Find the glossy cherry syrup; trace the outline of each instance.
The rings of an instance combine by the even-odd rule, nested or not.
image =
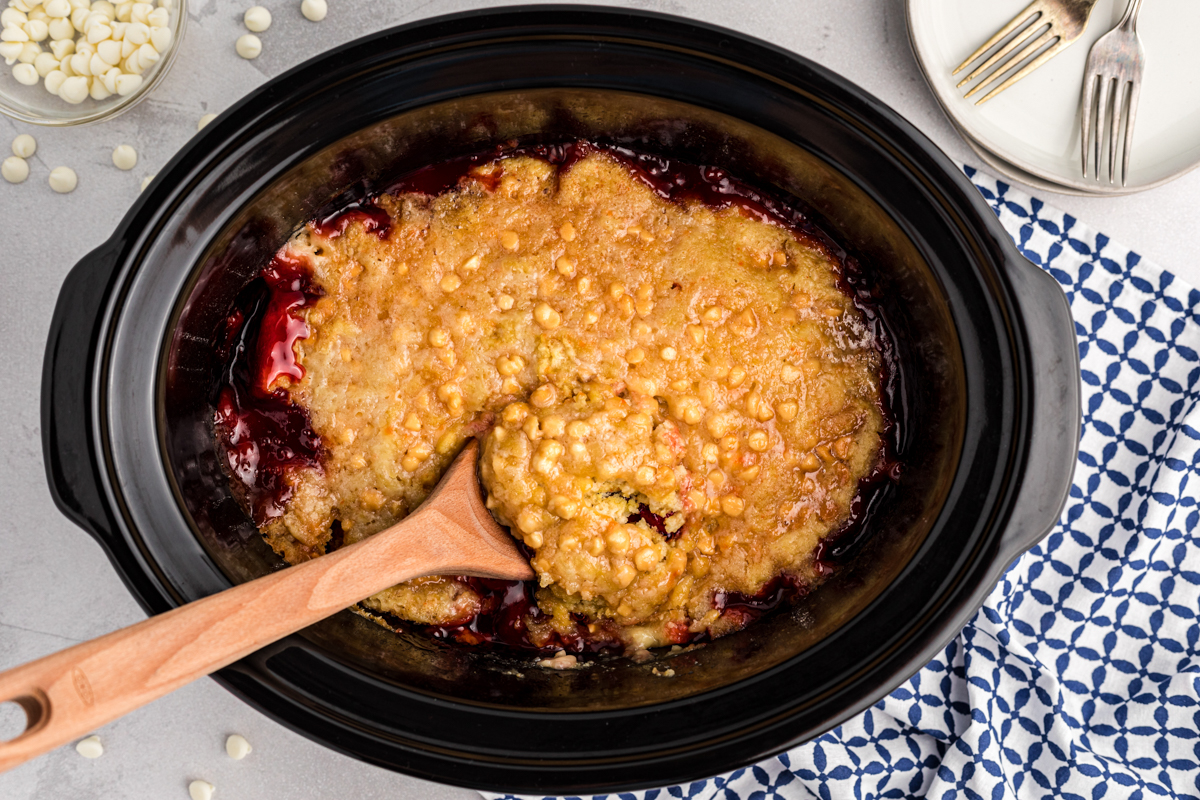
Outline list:
[[[234,309],[227,319],[219,353],[225,361],[216,402],[215,429],[229,468],[245,488],[253,518],[258,525],[282,514],[292,492],[284,477],[289,469],[320,466],[321,444],[304,408],[292,403],[284,390],[269,388],[282,375],[298,381],[304,374],[303,367],[295,361],[294,342],[309,335],[307,325],[299,314],[321,295],[314,286],[308,264],[282,254],[277,254],[236,300]]]

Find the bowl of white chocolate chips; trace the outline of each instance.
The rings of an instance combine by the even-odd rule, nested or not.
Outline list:
[[[0,110],[14,118],[33,123],[52,126],[67,126],[107,119],[135,105],[166,74],[173,60],[186,18],[186,0],[156,0],[149,2],[97,0],[8,0],[0,15],[0,57],[5,60],[0,72]]]

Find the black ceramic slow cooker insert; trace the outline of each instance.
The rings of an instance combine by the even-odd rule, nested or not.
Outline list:
[[[479,788],[580,794],[698,779],[766,757],[819,734],[878,700],[923,665],[971,618],[1006,566],[1054,525],[1069,487],[1079,428],[1078,362],[1066,298],[1052,279],[1022,259],[976,190],[944,155],[908,123],[859,88],[798,56],[729,31],[661,15],[575,6],[537,6],[449,16],[390,30],[333,50],[268,83],[212,123],[167,166],[107,242],[83,259],[65,281],[51,329],[43,387],[44,448],[50,485],[59,507],[97,539],[143,607],[155,614],[282,567],[231,494],[212,436],[213,388],[221,365],[212,345],[237,295],[296,228],[344,193],[380,177],[511,142],[601,140],[715,166],[796,201],[871,274],[901,358],[902,477],[871,518],[868,541],[835,579],[793,609],[700,648],[646,665],[618,659],[563,673],[534,667],[527,656],[440,646],[418,635],[394,634],[345,611],[220,672],[215,679],[277,721],[345,754],[425,778]]]

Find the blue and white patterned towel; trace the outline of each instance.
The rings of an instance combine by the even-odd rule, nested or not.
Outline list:
[[[1016,561],[960,636],[912,679],[862,715],[775,759],[705,781],[619,796],[622,800],[684,798],[714,800],[931,798],[936,800],[1200,798],[1200,538],[1196,535],[1200,492],[1200,324],[1200,293],[1073,218],[969,166],[965,169],[1027,258],[1052,273],[1072,303],[1082,367],[1084,419],[1076,477],[1060,523],[1048,538]]]

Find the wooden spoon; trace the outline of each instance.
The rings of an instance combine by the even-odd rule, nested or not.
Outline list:
[[[513,580],[531,579],[534,573],[508,533],[494,521],[484,504],[475,466],[479,447],[474,440],[460,454],[428,499],[413,514],[386,530],[343,549],[220,592],[114,632],[0,674],[0,701],[15,701],[26,711],[27,729],[11,741],[0,743],[0,773],[90,732],[139,707],[397,583],[425,575],[462,574]]]

